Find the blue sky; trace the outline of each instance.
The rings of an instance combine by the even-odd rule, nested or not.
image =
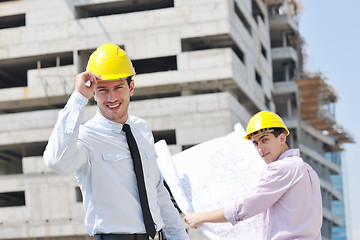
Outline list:
[[[356,239],[360,234],[360,190],[359,186],[360,174],[358,173],[360,168],[360,160],[356,154],[360,149],[360,107],[358,102],[360,95],[360,81],[359,77],[360,65],[360,22],[359,18],[360,0],[337,1],[333,0],[301,0],[302,4],[304,8],[299,19],[300,33],[305,39],[305,45],[307,53],[307,69],[313,72],[321,72],[328,80],[326,82],[335,88],[339,96],[336,106],[336,119],[347,131],[353,135],[356,143],[342,145],[345,149],[343,157],[345,160],[348,186],[352,235],[352,239]]]

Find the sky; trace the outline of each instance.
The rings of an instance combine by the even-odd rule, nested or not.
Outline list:
[[[359,239],[360,233],[360,191],[359,184],[360,176],[359,172],[360,166],[360,160],[356,155],[360,148],[360,108],[359,104],[360,90],[360,20],[359,16],[360,0],[348,0],[344,1],[328,0],[300,0],[303,6],[303,10],[299,16],[299,27],[300,34],[304,37],[307,55],[306,68],[311,72],[321,72],[324,77],[327,78],[327,83],[334,87],[339,96],[336,106],[336,113],[335,115],[337,122],[341,124],[345,130],[353,135],[355,143],[342,145],[345,150],[342,157],[344,161],[345,166],[344,170],[347,174],[345,181],[347,181],[348,201],[350,215],[352,240]]]

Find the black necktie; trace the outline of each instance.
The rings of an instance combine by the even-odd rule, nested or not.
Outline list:
[[[147,195],[145,186],[142,166],[141,159],[137,144],[135,139],[128,124],[124,124],[122,130],[125,131],[131,155],[132,156],[137,183],[139,195],[141,207],[146,231],[149,236],[154,239],[156,232],[155,226],[149,207]]]

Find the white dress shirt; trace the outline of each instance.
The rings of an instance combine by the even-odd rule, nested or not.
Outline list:
[[[225,218],[234,225],[238,222],[264,212],[264,235],[263,239],[268,240],[299,239],[304,240],[321,240],[322,210],[322,203],[319,178],[314,170],[300,158],[300,153],[298,149],[292,149],[285,152],[275,161],[268,165],[261,178],[254,190],[245,198],[225,207],[224,212]]]
[[[74,172],[83,195],[83,200],[86,217],[85,222],[86,231],[91,235],[99,233],[145,233],[145,231],[132,159],[129,150],[125,133],[122,129],[123,124],[117,123],[107,119],[98,112],[94,118],[82,125],[84,109],[89,100],[77,92],[73,92],[65,107],[59,114],[57,122],[44,153],[44,162],[54,171],[67,174]],[[156,160],[157,156],[154,146],[154,142],[151,130],[145,121],[133,116],[129,116],[126,123],[130,125],[133,134],[137,142],[142,161],[145,181],[151,213],[157,230],[163,229],[167,237],[176,240],[185,240],[189,239],[180,216],[171,201],[168,193],[163,184],[163,179],[159,171]]]

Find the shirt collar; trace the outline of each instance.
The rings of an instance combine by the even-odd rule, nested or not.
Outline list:
[[[286,151],[279,156],[278,160],[285,159],[283,158],[295,156],[300,157],[300,153],[299,149],[290,149]]]
[[[115,132],[118,133],[122,132],[122,130],[123,124],[112,121],[104,117],[100,112],[101,111],[97,111],[97,112],[94,118],[97,123],[103,127],[110,130]],[[129,120],[129,116],[126,122],[127,124]]]

